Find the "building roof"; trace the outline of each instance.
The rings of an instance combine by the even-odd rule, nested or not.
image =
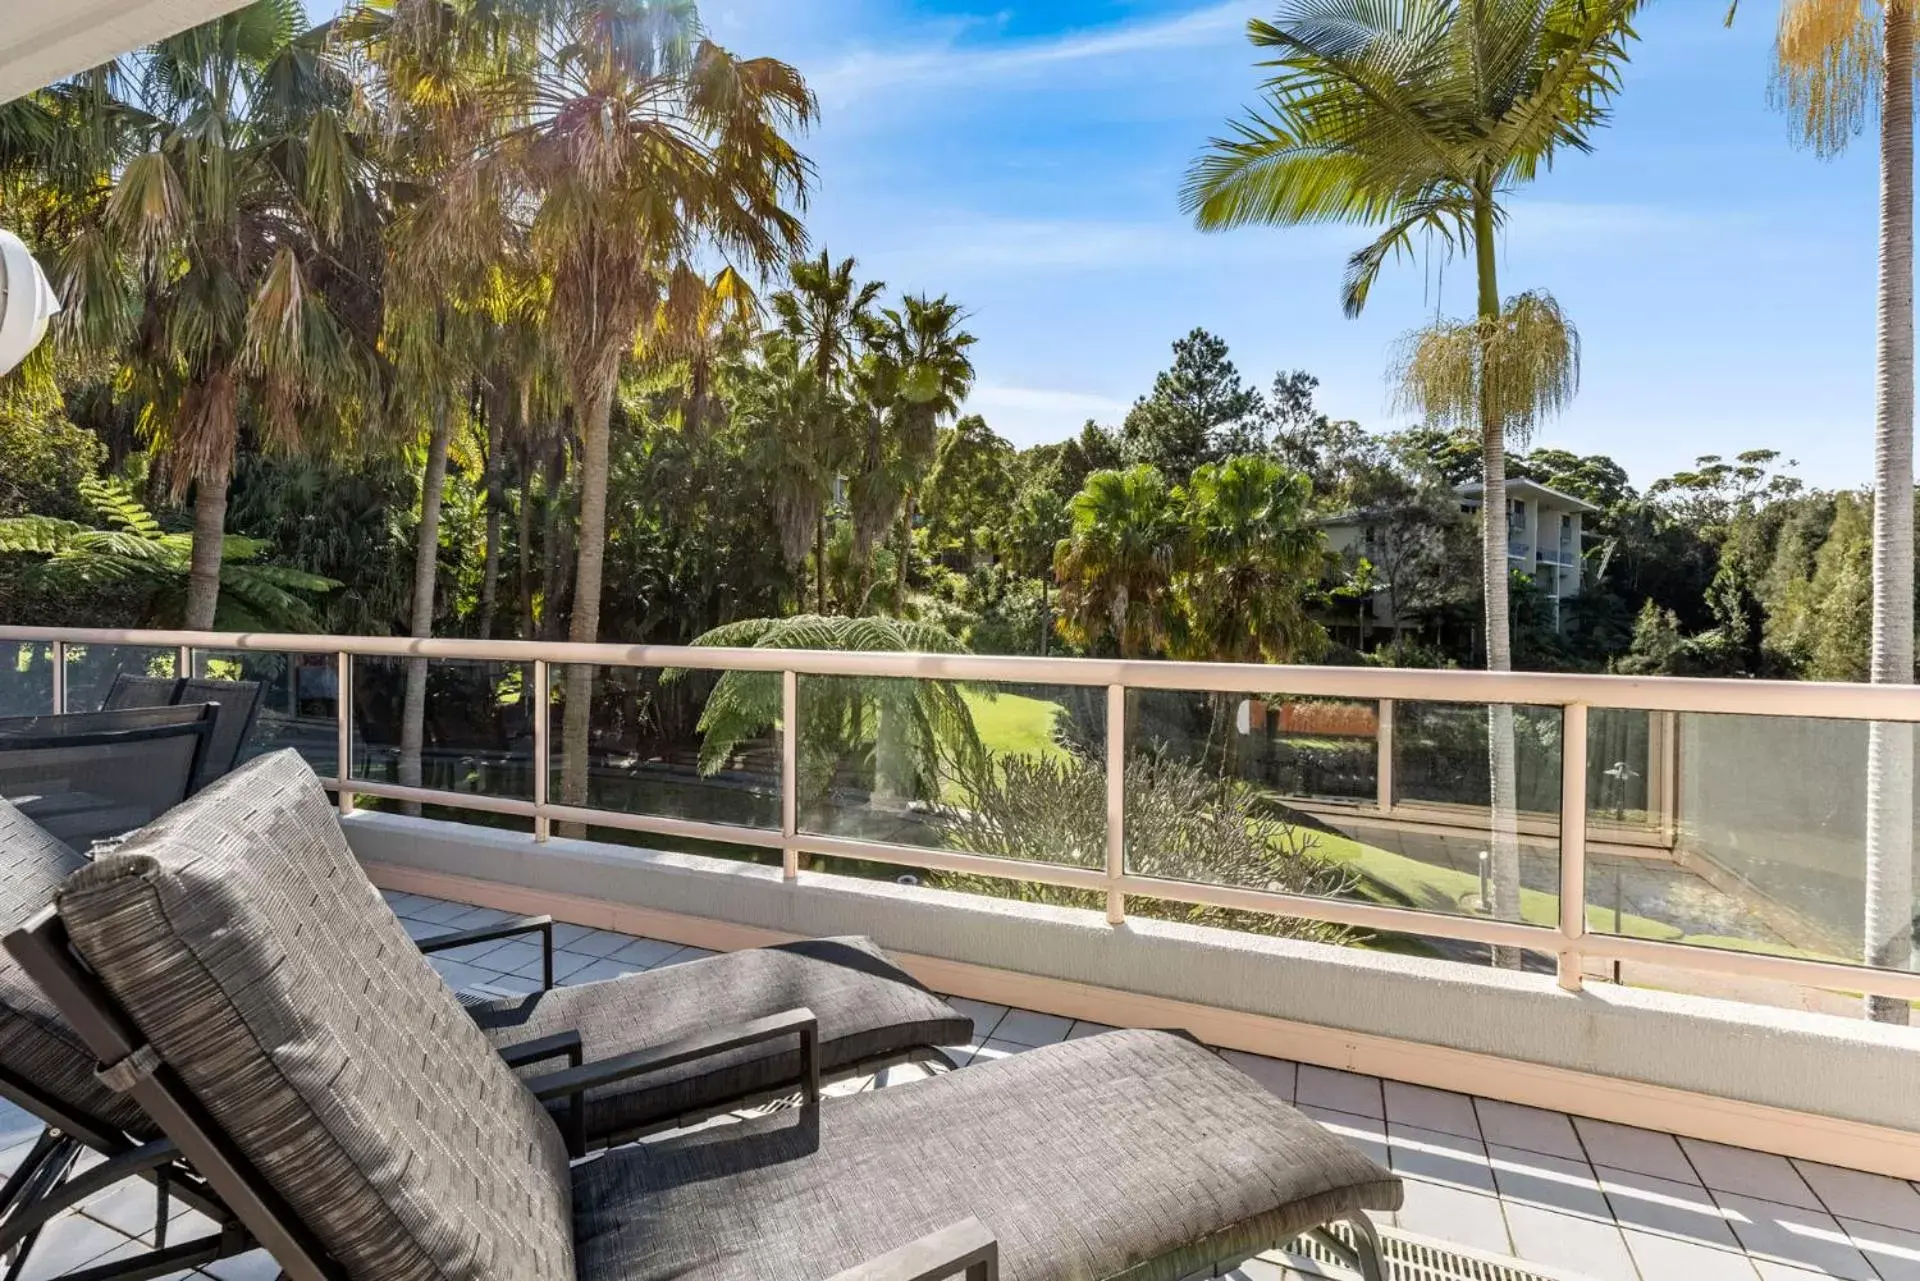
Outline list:
[[[1600,508],[1584,500],[1528,479],[1510,477],[1504,484],[1509,498],[1518,497],[1531,498],[1540,503],[1558,509],[1590,514],[1598,513]],[[1481,482],[1469,482],[1458,487],[1457,492],[1464,498],[1478,500],[1483,488]]]

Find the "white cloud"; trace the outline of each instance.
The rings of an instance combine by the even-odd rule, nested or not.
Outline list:
[[[1237,37],[1252,9],[1244,0],[1229,1],[1171,16],[1062,33],[1048,38],[978,47],[956,45],[951,28],[935,43],[880,49],[857,49],[807,78],[824,102],[845,101],[873,91],[911,85],[918,90],[932,84],[972,84],[1064,65],[1100,62],[1146,52],[1161,56],[1171,49],[1206,46]]]

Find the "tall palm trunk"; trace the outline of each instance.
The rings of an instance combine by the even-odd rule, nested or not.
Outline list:
[[[485,449],[482,483],[486,512],[482,581],[477,624],[477,636],[481,639],[491,639],[500,579],[500,541],[502,529],[502,510],[505,504],[504,489],[499,455],[502,433],[499,397],[490,404],[483,402],[482,411],[485,415]]]
[[[1878,302],[1871,679],[1875,683],[1912,683],[1914,667],[1913,419],[1914,415],[1914,213],[1913,99],[1915,16],[1909,3],[1890,3],[1883,9],[1885,70],[1882,78],[1880,224]],[[1904,722],[1871,724],[1867,778],[1865,962],[1906,971],[1914,960],[1913,808],[1914,728]],[[1906,1000],[1869,996],[1865,1013],[1875,1021],[1906,1024],[1912,1011]]]
[[[207,631],[213,628],[218,603],[223,552],[224,525],[227,508],[230,470],[224,465],[217,475],[201,477],[195,484],[193,532],[184,625],[189,630]]]
[[[1500,317],[1493,190],[1490,177],[1475,187],[1474,206],[1482,450],[1483,454],[1482,565],[1488,671],[1511,671],[1507,510],[1504,430],[1487,374],[1494,332]],[[1488,705],[1491,844],[1491,911],[1502,919],[1520,919],[1520,881],[1517,821],[1517,760],[1514,709],[1509,703]],[[1517,969],[1521,958],[1516,948],[1492,948],[1493,964]]]
[[[814,539],[815,599],[817,614],[823,616],[827,614],[826,601],[826,592],[825,537],[826,521],[825,514],[816,517]]]
[[[594,390],[582,410],[582,450],[577,558],[569,639],[576,644],[597,641],[604,559],[610,442],[610,419],[616,371]],[[588,802],[590,717],[595,670],[591,665],[577,664],[568,666],[563,727],[563,772],[561,794],[564,805],[585,806]],[[564,835],[584,836],[584,827],[569,823],[561,827]]]
[[[431,637],[437,576],[438,538],[451,425],[450,409],[443,397],[435,408],[421,493],[421,516],[418,528],[409,634],[415,638]],[[425,658],[408,659],[402,721],[399,780],[403,786],[418,787],[422,785],[422,758],[429,663]],[[405,813],[419,814],[419,804],[408,801],[403,808]]]
[[[558,576],[561,570],[563,508],[560,502],[567,466],[566,443],[558,441],[544,462],[545,519],[542,536],[541,603],[540,639],[556,639],[557,602],[559,593]]]
[[[530,450],[523,448],[520,453],[520,481],[516,517],[516,538],[517,542],[516,573],[520,615],[520,640],[535,640],[533,606],[532,539],[533,470]]]

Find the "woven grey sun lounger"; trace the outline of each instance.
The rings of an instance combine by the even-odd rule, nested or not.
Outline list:
[[[797,1281],[833,1277],[912,1281],[947,1275],[1032,1281],[1174,1281],[1344,1220],[1364,1275],[1380,1276],[1366,1211],[1398,1206],[1398,1180],[1196,1044],[1163,1033],[1113,1032],[907,1085],[825,1101],[810,1087],[803,1107],[620,1148],[574,1166],[546,1101],[582,1097],[632,1063],[577,1064],[521,1080],[438,978],[360,873],[335,824],[312,821],[325,796],[309,778],[275,791],[252,766],[184,805],[68,879],[48,911],[5,942],[104,1066],[99,1076],[157,1124],[293,1280],[463,1281]],[[817,1074],[817,1023],[797,1009],[741,1034],[796,1042],[805,1080]]]

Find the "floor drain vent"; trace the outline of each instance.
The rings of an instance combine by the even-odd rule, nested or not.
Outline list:
[[[1592,1281],[1581,1273],[1526,1263],[1517,1259],[1380,1226],[1378,1233],[1388,1281]],[[1306,1275],[1345,1279],[1356,1275],[1341,1265],[1330,1250],[1315,1240],[1303,1236],[1284,1250],[1286,1265]],[[1334,1231],[1344,1239],[1351,1239],[1343,1225],[1336,1225]]]

